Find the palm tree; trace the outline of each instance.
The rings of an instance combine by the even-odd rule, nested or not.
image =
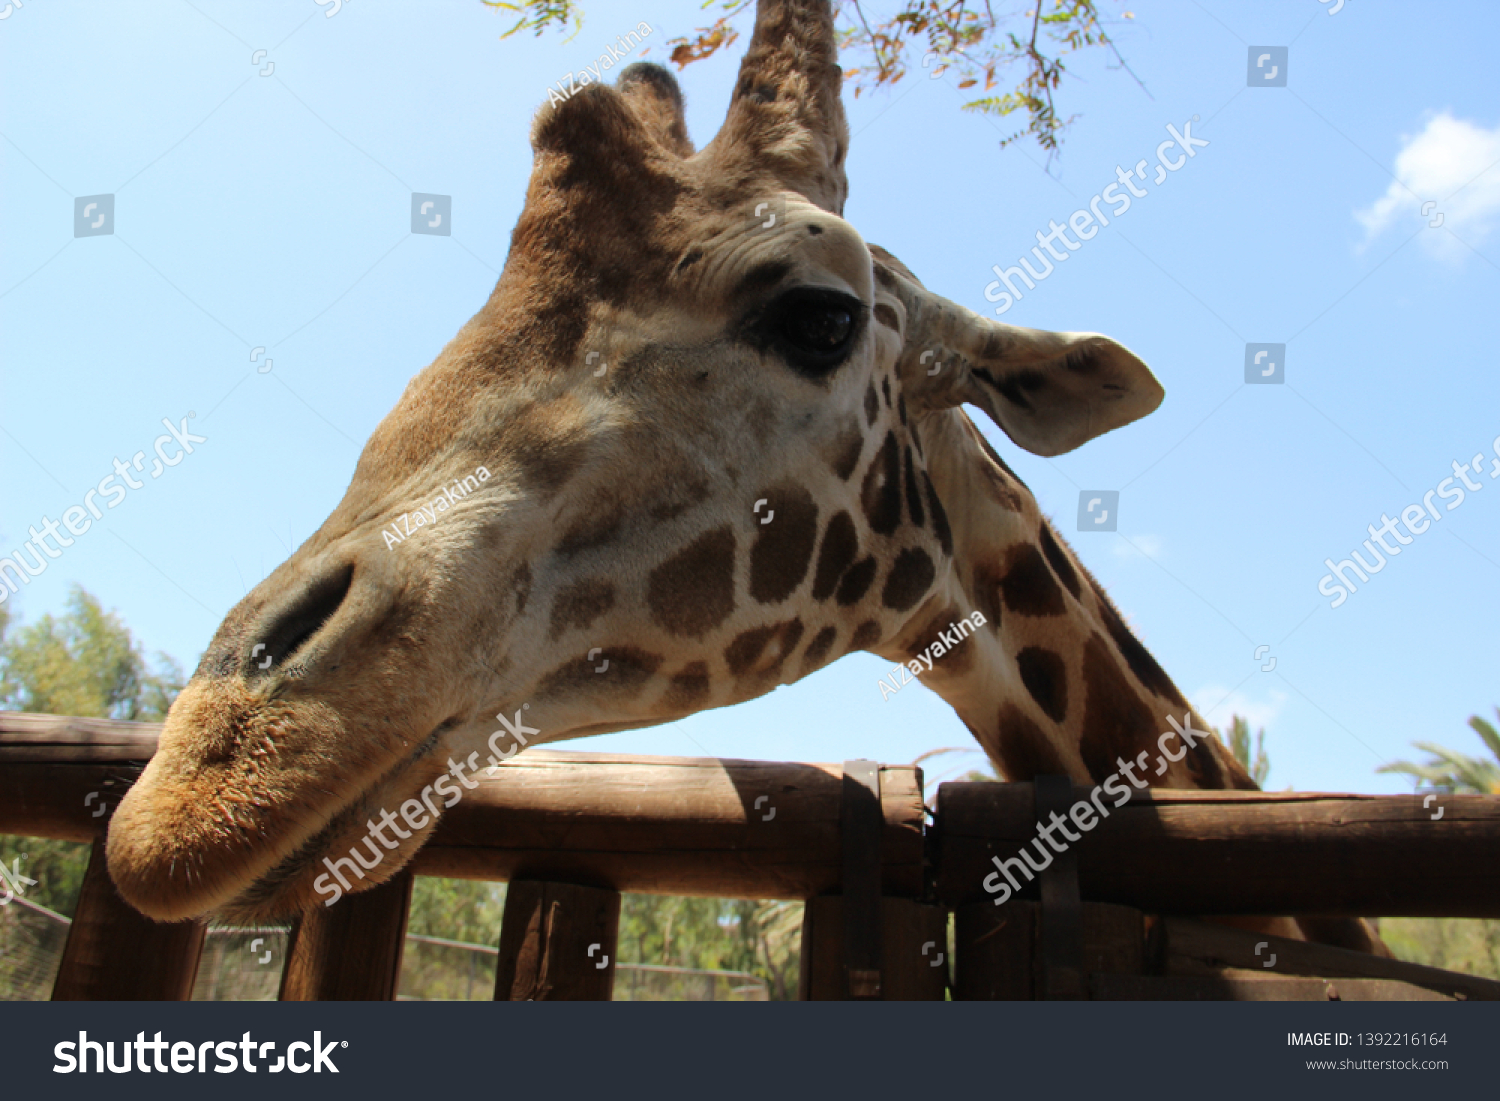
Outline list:
[[[1377,772],[1401,773],[1414,777],[1420,790],[1425,783],[1427,789],[1441,793],[1500,794],[1500,733],[1493,724],[1476,715],[1469,718],[1469,725],[1479,736],[1495,760],[1465,756],[1436,743],[1414,742],[1415,747],[1429,754],[1429,760],[1420,766],[1401,760],[1382,767]],[[1500,718],[1500,706],[1495,712]]]
[[[1258,731],[1254,740],[1253,758],[1249,722],[1244,718],[1234,713],[1231,717],[1227,738],[1221,737],[1228,745],[1235,758],[1244,766],[1258,786],[1264,788],[1270,769],[1269,759],[1264,749],[1264,727]]]

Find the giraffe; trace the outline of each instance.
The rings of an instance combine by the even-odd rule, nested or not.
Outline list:
[[[700,151],[688,140],[679,85],[664,68],[643,63],[541,108],[532,127],[534,168],[505,267],[489,300],[407,389],[364,447],[345,496],[321,528],[228,614],[164,724],[158,752],[111,819],[107,852],[112,877],[128,902],[160,921],[211,915],[256,920],[318,905],[321,859],[356,848],[373,817],[439,782],[449,764],[493,748],[497,722],[540,743],[650,725],[753,698],[859,649],[906,663],[964,616],[985,624],[951,648],[923,679],[951,705],[1007,779],[1054,772],[1091,785],[1155,744],[1169,717],[1192,709],[961,406],[981,409],[1018,447],[1057,455],[1154,411],[1164,390],[1137,356],[1100,334],[1042,332],[991,321],[928,291],[906,267],[843,220],[848,139],[828,0],[762,0],[722,130]],[[1255,784],[1218,741],[1208,737],[1151,781],[1167,787],[1251,789]],[[441,808],[423,829],[406,830],[359,889],[390,878],[422,846]],[[1344,922],[1334,939],[1363,944]]]

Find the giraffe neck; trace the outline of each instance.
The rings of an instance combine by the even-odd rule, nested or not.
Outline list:
[[[953,707],[1006,779],[1023,780],[1039,774],[1066,774],[1079,783],[1098,783],[1125,767],[1154,786],[1221,789],[1256,787],[1126,625],[1103,591],[1043,518],[1033,496],[992,450],[965,414],[955,410],[924,416],[921,428],[929,471],[951,523],[954,565],[946,582],[878,653],[896,662],[919,661],[923,680]],[[977,612],[986,622],[955,647],[950,626]],[[1172,734],[1179,726],[1202,736]]]

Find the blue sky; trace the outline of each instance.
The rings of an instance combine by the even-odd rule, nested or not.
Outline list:
[[[1156,414],[1053,461],[1030,456],[981,423],[1177,682],[1215,724],[1237,709],[1266,728],[1274,788],[1400,792],[1406,782],[1373,771],[1424,738],[1480,753],[1464,719],[1500,704],[1500,482],[1487,476],[1499,432],[1500,74],[1492,62],[1500,9],[1481,1],[1446,6],[1442,25],[1409,4],[1338,0],[1143,0],[1113,31],[1141,86],[1102,56],[1078,58],[1060,104],[1078,117],[1051,166],[1032,144],[998,148],[1003,124],[965,113],[953,81],[917,72],[892,90],[850,99],[849,219],[868,239],[894,251],[934,290],[982,312],[993,265],[1012,266],[1053,219],[1062,222],[1186,123],[1209,144],[1083,245],[1003,316],[1013,325],[1106,332],[1142,356],[1168,395]],[[484,301],[496,279],[529,175],[528,122],[550,87],[644,20],[653,57],[701,20],[698,5],[587,0],[581,33],[500,40],[505,21],[474,0],[414,4],[347,0],[334,17],[312,0],[202,0],[123,5],[94,0],[29,0],[0,23],[0,465],[0,554],[10,554],[45,515],[57,519],[124,458],[146,451],[142,483],[7,605],[29,619],[60,608],[73,582],[91,589],[145,641],[191,668],[225,612],[318,526],[342,496],[362,443],[407,384]],[[898,763],[971,738],[943,702],[915,684],[882,702],[879,659],[861,654],[755,702],[574,746],[608,751],[833,761],[862,756]],[[1481,451],[1481,484],[1338,607],[1317,589],[1327,567]],[[722,119],[740,46],[682,73],[691,135],[704,144]],[[1075,531],[1080,491],[1120,490],[1117,533]],[[452,237],[410,233],[411,193],[452,195]],[[1247,343],[1286,344],[1282,385],[1244,384]],[[195,452],[151,479],[153,441],[189,415]],[[1247,87],[1251,47],[1288,47],[1285,87]],[[115,232],[74,238],[76,200],[113,194]]]

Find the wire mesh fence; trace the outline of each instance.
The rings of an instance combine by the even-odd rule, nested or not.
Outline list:
[[[276,1000],[291,933],[287,927],[270,926],[250,928],[211,928],[207,931],[192,995],[194,1001]],[[20,897],[0,909],[0,1000],[48,1000],[66,942],[70,919]],[[407,934],[398,1000],[492,1000],[498,951],[495,947],[415,934]],[[770,999],[766,981],[748,972],[623,963],[616,965],[614,998],[623,1001],[762,1001]]]
[[[0,908],[0,1000],[46,1000],[50,997],[67,934],[70,919],[17,895]]]

